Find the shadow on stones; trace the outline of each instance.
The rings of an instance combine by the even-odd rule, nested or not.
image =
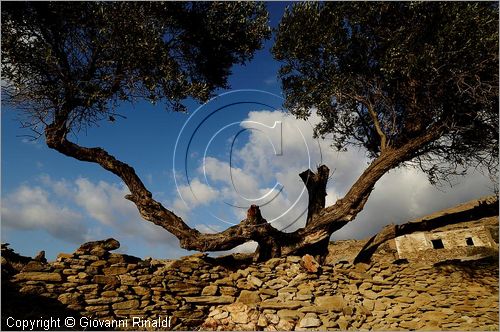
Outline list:
[[[42,320],[59,319],[59,327],[53,327],[47,330],[85,330],[90,331],[97,329],[85,328],[77,324],[74,328],[69,328],[64,325],[64,319],[68,317],[73,317],[77,323],[79,323],[81,316],[77,311],[69,309],[58,300],[34,294],[29,294],[21,293],[18,286],[9,281],[11,277],[20,272],[28,263],[33,262],[32,258],[21,255],[8,248],[8,244],[2,244],[2,249],[1,288],[1,306],[2,310],[1,321],[1,331],[17,331],[23,329],[19,327],[13,326],[11,320],[9,320],[11,327],[8,326],[7,320],[10,316],[15,320]],[[43,326],[38,326],[33,330],[46,330]]]
[[[221,266],[233,272],[239,269],[243,269],[247,267],[253,263],[253,254],[246,254],[236,253],[232,254],[218,257],[205,257],[205,261],[215,266]]]
[[[489,289],[494,293],[498,293],[498,289],[496,289],[483,282],[482,278],[484,278],[484,271],[494,267],[494,273],[490,276],[493,278],[498,278],[499,268],[498,251],[493,251],[493,254],[488,256],[473,260],[467,260],[455,259],[442,261],[434,264],[435,269],[444,275],[450,274],[459,270],[463,280],[469,282],[476,282]]]
[[[80,318],[82,317],[77,311],[71,310],[66,307],[57,300],[33,294],[23,294],[19,292],[19,288],[6,279],[3,275],[1,286],[2,291],[1,302],[2,309],[1,326],[2,331],[14,330],[17,331],[21,328],[7,325],[7,320],[10,316],[16,320],[35,320],[40,321],[42,320],[59,319],[59,328],[55,327],[48,329],[53,331],[56,330],[62,331],[67,330],[82,330],[93,331],[102,330],[102,328],[99,329],[85,328],[79,325]],[[74,328],[69,328],[64,325],[64,319],[67,317],[73,317],[77,323]],[[33,330],[45,330],[42,325]],[[12,325],[12,321],[8,322]]]

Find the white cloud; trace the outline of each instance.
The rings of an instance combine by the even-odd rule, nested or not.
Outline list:
[[[1,209],[2,225],[12,229],[31,230],[44,230],[56,238],[62,239],[79,243],[83,242],[86,238],[87,231],[83,221],[83,216],[79,213],[64,206],[60,206],[49,200],[49,193],[45,190],[39,187],[30,187],[22,184],[19,188],[2,199]]]
[[[203,164],[198,170],[199,173],[204,173],[207,177],[209,179],[215,182],[219,181],[223,183],[228,187],[231,187],[241,195],[245,196],[255,194],[255,192],[258,188],[255,179],[238,167],[230,167],[229,162],[224,162],[212,157],[206,157]],[[194,193],[198,196],[198,192],[193,188]]]
[[[363,150],[351,149],[346,152],[336,152],[330,146],[328,139],[320,140],[313,139],[313,127],[320,119],[313,113],[309,121],[298,120],[291,116],[277,111],[260,111],[249,113],[240,126],[249,130],[248,142],[239,149],[233,151],[233,162],[231,171],[228,160],[211,156],[206,158],[203,165],[198,170],[197,180],[203,183],[205,174],[211,188],[218,192],[218,199],[210,201],[230,200],[236,206],[260,205],[264,218],[274,221],[275,227],[292,231],[305,224],[305,220],[308,196],[298,174],[308,168],[315,170],[317,165],[326,164],[330,169],[332,175],[327,188],[327,205],[331,205],[345,194],[368,165],[369,161]],[[421,171],[411,168],[399,168],[388,173],[378,182],[364,209],[353,222],[335,234],[333,238],[362,238],[376,233],[380,228],[389,223],[402,223],[414,218],[491,192],[489,179],[478,174],[473,174],[463,179],[461,185],[446,189],[433,187]],[[245,217],[245,209],[234,208],[231,222],[236,223]],[[282,155],[276,155],[274,149],[281,143]],[[278,181],[283,187],[281,192],[272,186]],[[255,198],[267,197],[256,201],[245,199],[245,197]],[[274,125],[281,122],[281,131]]]
[[[213,233],[229,226],[216,218],[235,224],[243,219],[250,204],[260,204],[263,216],[277,228],[292,231],[304,225],[308,198],[298,174],[308,168],[314,169],[321,164],[326,164],[333,174],[327,188],[327,205],[331,205],[346,192],[367,166],[367,159],[362,151],[352,149],[346,152],[335,152],[329,146],[328,140],[316,140],[312,138],[312,128],[319,119],[315,114],[310,117],[310,123],[279,112],[250,112],[241,126],[248,129],[248,141],[233,152],[233,163],[230,169],[229,160],[221,157],[210,156],[197,168],[190,185],[179,185],[182,201],[174,190],[166,207],[172,206],[174,212],[203,232]],[[123,184],[115,184],[103,181],[96,182],[83,178],[73,180],[53,179],[46,175],[40,177],[41,187],[23,185],[2,200],[2,222],[8,227],[18,229],[44,229],[53,236],[79,243],[89,239],[95,240],[111,236],[123,242],[123,247],[156,246],[162,250],[179,251],[177,239],[165,230],[141,218],[135,205],[123,197],[129,192]],[[437,189],[429,184],[424,174],[417,169],[395,169],[383,176],[376,186],[364,209],[355,220],[334,235],[334,239],[347,238],[362,238],[372,235],[390,222],[399,223],[474,198],[490,193],[490,180],[475,172],[468,176],[458,185],[452,188]],[[232,251],[255,250],[255,242],[233,249]],[[84,219],[95,219],[94,225],[85,224]],[[273,146],[276,150],[283,153],[276,155]]]
[[[132,208],[131,203],[126,201],[123,197],[130,192],[123,185],[120,189],[118,186],[102,181],[96,184],[84,178],[80,178],[75,181],[76,187],[75,198],[75,203],[83,207],[90,216],[106,225],[111,225],[117,222],[118,218],[117,214],[122,215],[130,215]],[[131,215],[137,215],[135,213]]]
[[[216,199],[218,195],[216,190],[209,186],[201,182],[196,178],[191,181],[189,185],[179,185],[177,194],[181,196],[175,199],[172,206],[176,213],[178,213],[181,217],[185,219],[188,215],[191,210],[201,205],[206,205]]]
[[[92,240],[98,240],[108,237],[114,237],[122,242],[122,250],[136,246],[158,246],[163,247],[162,251],[168,250],[178,255],[181,251],[177,239],[167,231],[143,219],[134,204],[123,197],[130,192],[123,183],[119,184],[108,183],[104,181],[94,182],[84,178],[79,178],[73,181],[63,179],[55,180],[47,175],[41,175],[39,181],[43,187],[23,185],[2,200],[2,224],[10,228],[21,230],[31,230],[38,229],[45,230],[54,237],[78,244]],[[165,252],[164,256],[172,256]],[[89,219],[96,220],[91,223]]]
[[[53,180],[48,174],[44,174],[39,177],[40,182],[44,185],[52,190],[57,196],[62,197],[70,197],[74,195],[74,192],[71,187],[71,183],[66,180],[67,179]]]
[[[187,203],[191,205],[192,204],[197,205],[202,204],[206,204],[212,201],[216,198],[217,193],[209,186],[205,184],[200,182],[198,179],[194,179],[189,186],[183,186],[179,188],[182,196]]]

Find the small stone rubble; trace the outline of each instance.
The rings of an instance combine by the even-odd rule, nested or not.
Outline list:
[[[464,263],[448,261],[436,265],[378,260],[370,264],[352,264],[344,260],[337,261],[327,260],[321,267],[312,256],[276,258],[263,263],[242,266],[237,270],[230,270],[202,254],[197,254],[173,261],[152,259],[142,260],[135,257],[109,252],[119,247],[118,241],[111,239],[84,244],[72,254],[60,254],[55,262],[29,261],[18,274],[9,275],[10,281],[23,293],[56,299],[70,309],[78,311],[82,315],[106,320],[139,317],[150,319],[167,316],[172,317],[172,330],[258,330],[323,330],[328,329],[351,330],[382,330],[393,329],[416,330],[498,330],[498,260],[486,259]],[[2,259],[2,270],[8,266],[8,260]]]
[[[366,329],[373,330],[403,329],[408,330],[498,330],[498,265],[492,261],[484,261],[466,265],[453,261],[436,266],[413,263],[399,265],[388,262],[377,262],[370,265],[361,263],[356,265],[342,262],[320,266],[318,273],[312,273],[301,267],[302,259],[297,256],[272,260],[237,271],[224,281],[224,286],[238,288],[236,303],[213,307],[201,328],[205,330],[321,330],[329,329],[354,330]]]

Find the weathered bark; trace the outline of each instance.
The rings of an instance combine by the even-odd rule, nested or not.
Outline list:
[[[387,225],[378,233],[369,240],[360,251],[354,260],[354,263],[363,262],[369,262],[372,256],[380,246],[388,241],[397,237],[419,231],[430,231],[437,228],[467,221],[476,220],[486,217],[498,216],[499,211],[498,196],[488,196],[479,199],[470,201],[459,205],[455,207],[438,212],[415,221],[413,221],[400,225]]]
[[[322,165],[317,168],[316,174],[309,169],[299,174],[300,177],[304,183],[308,192],[308,210],[306,221],[306,227],[310,224],[315,217],[325,208],[327,195],[326,188],[329,177],[329,169],[326,165]],[[313,255],[320,264],[326,256],[328,252],[329,237],[328,237],[307,248],[307,253]]]
[[[304,183],[308,192],[309,200],[308,206],[308,210],[306,222],[306,226],[310,224],[315,216],[325,208],[327,192],[326,194],[326,188],[329,177],[329,169],[326,165],[322,165],[317,168],[317,173],[315,173],[310,170],[309,169],[299,174],[300,177]]]
[[[280,249],[281,249],[273,239],[273,238],[264,235],[258,239],[258,246],[254,255],[254,261],[264,261],[271,258],[280,256]],[[259,207],[255,205],[251,205],[247,212],[247,216],[246,223],[250,225],[256,226],[268,224],[266,220],[262,217]]]
[[[316,174],[309,170],[299,174],[306,184],[310,197],[307,225],[291,233],[281,232],[268,223],[261,215],[258,206],[250,207],[247,217],[238,224],[218,233],[212,234],[203,234],[187,225],[182,219],[156,201],[137,175],[132,167],[118,160],[101,148],[91,148],[83,147],[71,142],[67,138],[68,129],[67,124],[69,111],[58,113],[53,123],[47,126],[45,130],[46,142],[49,147],[78,160],[96,163],[121,178],[130,190],[126,198],[134,202],[143,218],[167,230],[179,239],[181,247],[188,250],[195,250],[203,252],[228,250],[252,240],[258,243],[259,247],[255,257],[260,260],[297,253],[311,252],[317,256],[324,256],[331,234],[355,218],[364,206],[376,182],[388,171],[415,156],[422,147],[439,136],[439,128],[430,128],[427,134],[417,138],[397,149],[386,148],[361,175],[343,199],[339,199],[334,205],[325,208],[326,185],[329,171],[327,166],[320,166]]]

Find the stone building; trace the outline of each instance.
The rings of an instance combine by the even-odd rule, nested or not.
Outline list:
[[[449,229],[439,229],[433,232],[418,232],[401,236],[395,238],[392,244],[397,251],[398,258],[425,260],[432,260],[437,261],[447,259],[465,259],[468,257],[481,255],[498,249],[498,238],[494,235],[498,233],[498,218],[485,218],[480,224],[473,227],[461,227]]]

